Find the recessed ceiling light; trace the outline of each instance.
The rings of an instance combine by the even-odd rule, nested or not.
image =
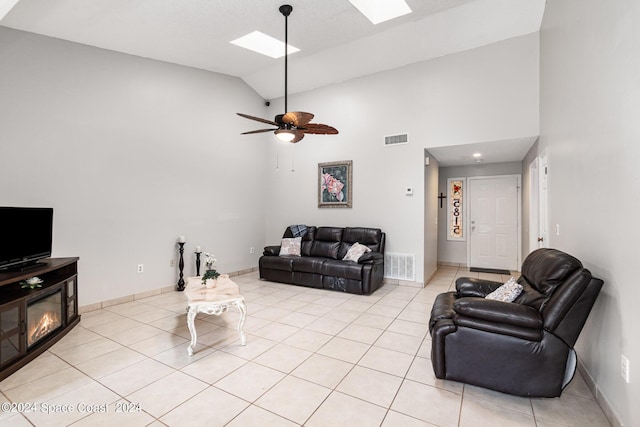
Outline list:
[[[354,6],[374,24],[374,25],[413,12],[404,0],[349,0],[352,5]]]
[[[482,154],[477,152],[472,155],[474,158],[478,158],[482,156]]]
[[[284,42],[267,35],[259,31],[255,31],[232,41],[230,43],[256,52],[276,59],[284,56]],[[288,44],[288,53],[291,54],[301,50]]]

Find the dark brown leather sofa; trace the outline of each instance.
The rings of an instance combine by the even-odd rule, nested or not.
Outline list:
[[[301,256],[279,256],[280,246],[267,246],[259,262],[260,278],[271,281],[339,291],[357,294],[369,294],[383,285],[385,233],[375,228],[351,227],[320,227],[310,226],[302,237],[301,248]],[[356,242],[368,246],[372,251],[361,256],[357,263],[352,261],[344,261],[343,258],[351,246]],[[283,238],[294,236],[288,226]]]
[[[432,338],[432,365],[437,378],[463,382],[519,396],[542,397],[558,397],[575,373],[577,357],[573,347],[603,284],[602,280],[593,277],[576,258],[555,249],[538,249],[527,257],[522,266],[522,274],[518,282],[524,289],[513,303],[483,299],[486,295],[499,287],[502,283],[472,278],[460,278],[456,280],[456,291],[438,295],[433,306],[429,325]]]

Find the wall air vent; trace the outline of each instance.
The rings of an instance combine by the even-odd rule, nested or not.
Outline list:
[[[387,136],[384,137],[384,145],[387,146],[392,146],[404,144],[408,144],[408,134],[404,133],[404,134],[393,135]]]
[[[415,281],[415,254],[397,253],[393,253],[385,252],[385,266],[384,277],[394,279],[413,281]]]

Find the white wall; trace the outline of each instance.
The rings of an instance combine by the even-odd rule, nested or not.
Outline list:
[[[186,235],[186,275],[194,275],[193,252],[197,244],[217,255],[221,272],[255,267],[264,242],[264,187],[266,143],[238,135],[249,123],[235,115],[235,111],[263,115],[262,100],[239,79],[203,71],[135,57],[0,27],[0,206],[52,206],[54,210],[54,257],[79,256],[79,292],[80,306],[176,284],[177,272],[169,264],[176,256],[176,236]],[[144,274],[136,274],[136,264],[144,264]],[[249,246],[257,247],[255,255],[249,255]]]
[[[522,242],[521,240],[522,258],[523,261],[530,252],[534,250],[537,246],[531,248],[530,241],[530,225],[531,217],[530,213],[531,207],[531,182],[530,165],[538,155],[538,141],[537,139],[523,159],[521,164],[522,170],[522,178],[521,182],[522,190]]]
[[[507,162],[500,163],[460,166],[440,167],[439,178],[438,194],[442,193],[448,196],[447,185],[447,178],[465,178],[472,177],[521,174],[522,169],[521,162]],[[453,264],[467,266],[467,241],[451,241],[447,240],[448,227],[447,226],[447,201],[444,199],[441,209],[438,201],[438,263]]]
[[[637,188],[640,184],[640,168],[637,161],[640,156],[640,54],[640,36],[638,24],[640,20],[640,2],[633,0],[600,1],[596,0],[548,0],[541,32],[541,128],[540,149],[549,148],[550,224],[560,224],[560,236],[551,235],[551,245],[577,256],[596,275],[605,280],[604,286],[578,343],[578,355],[597,384],[599,391],[610,403],[625,426],[640,424],[640,342],[637,329],[640,324],[637,242],[640,232],[637,216],[640,206]],[[620,373],[620,353],[626,354],[630,361],[631,383],[624,383]]]
[[[266,238],[273,244],[278,242],[286,225],[297,223],[345,226],[357,225],[382,228],[387,234],[387,250],[392,252],[415,253],[417,262],[416,281],[424,281],[424,148],[512,138],[538,134],[538,34],[531,34],[491,45],[322,88],[289,97],[289,109],[313,112],[316,116],[315,121],[335,126],[341,133],[336,136],[308,136],[298,144],[279,146],[280,171],[276,171],[276,142],[270,137],[264,137],[270,148],[267,164],[268,189],[266,219]],[[354,160],[353,209],[318,209],[317,204],[317,163],[338,160]],[[383,136],[408,132],[410,141],[408,145],[383,147]],[[282,109],[282,100],[270,104],[270,117]],[[295,172],[290,172],[291,156],[295,148]],[[404,189],[409,186],[414,188],[414,196],[406,196]]]
[[[425,197],[424,216],[424,282],[428,283],[435,274],[438,267],[438,230],[439,224],[438,211],[439,201],[438,197],[439,175],[439,162],[432,154],[425,150],[425,159],[428,159],[429,164],[424,167],[424,193]]]

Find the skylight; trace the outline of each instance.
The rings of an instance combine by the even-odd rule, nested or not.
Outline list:
[[[255,31],[232,41],[230,43],[276,59],[284,56],[284,42],[267,35],[259,31]],[[292,54],[301,50],[288,44],[288,54]]]
[[[374,24],[381,23],[412,12],[410,8],[404,0],[349,0],[352,5],[354,6]]]
[[[0,20],[1,20],[10,12],[13,7],[17,4],[18,0],[0,0]]]

